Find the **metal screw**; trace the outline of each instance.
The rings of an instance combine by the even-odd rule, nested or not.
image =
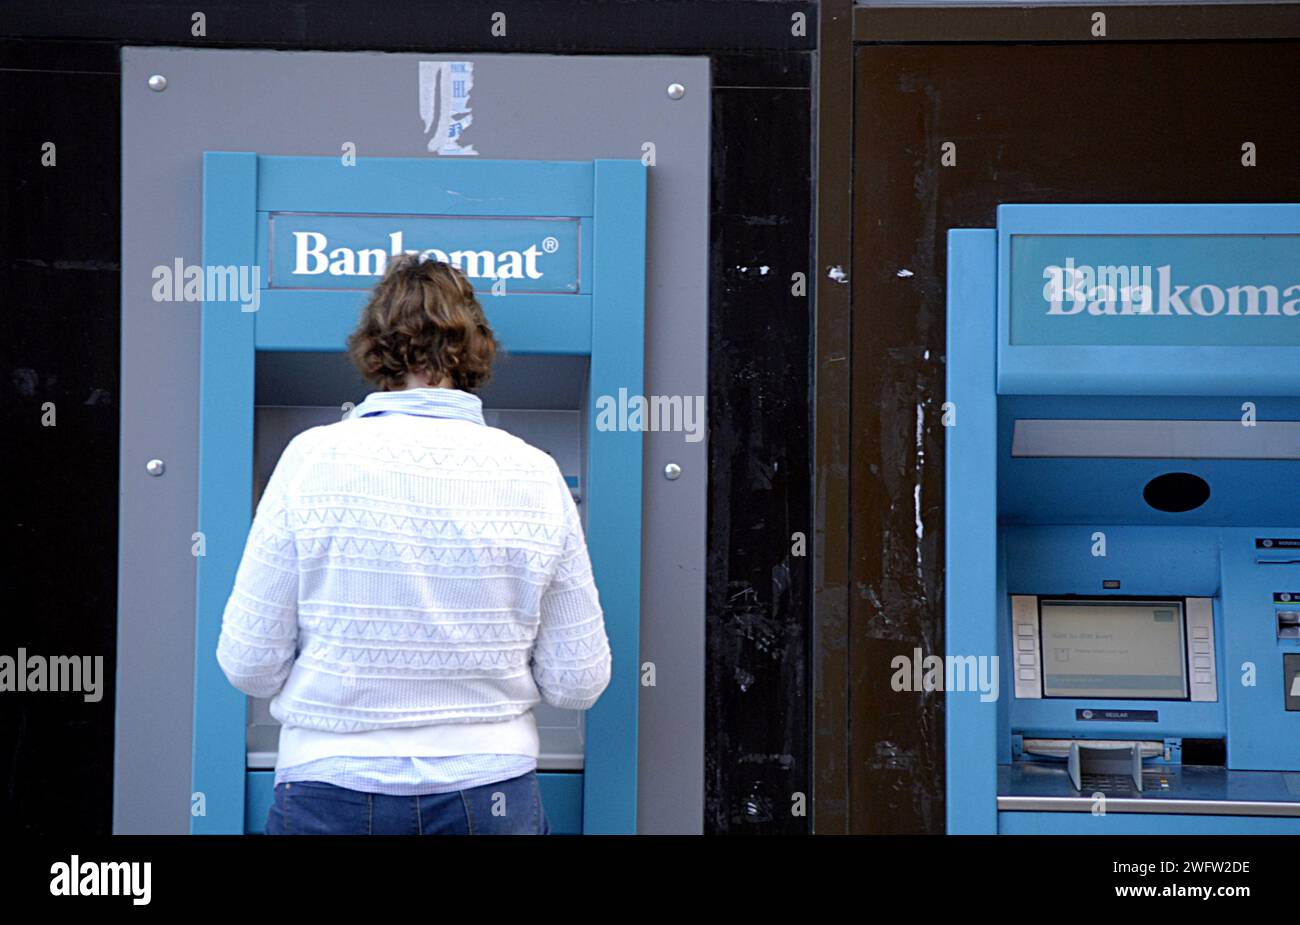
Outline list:
[[[167,79],[162,74],[154,74],[148,78],[148,85],[150,89],[156,92],[161,92],[167,88]]]
[[[681,476],[682,472],[680,465],[673,463],[668,463],[664,468],[664,475],[667,480],[676,480]]]
[[[685,94],[685,87],[679,83],[671,83],[667,89],[667,94],[670,99],[675,100],[679,100],[683,98]]]
[[[165,463],[160,459],[155,458],[150,460],[146,463],[146,471],[152,476],[161,476],[165,471]]]

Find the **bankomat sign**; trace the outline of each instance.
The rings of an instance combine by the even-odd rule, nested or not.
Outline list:
[[[1300,345],[1300,235],[1073,235],[1013,234],[1011,238],[1010,341],[1011,345],[1286,346]]]
[[[493,217],[392,216],[332,215],[282,212],[269,214],[267,223],[270,257],[269,289],[368,289],[381,277],[390,258],[404,253],[450,263],[461,269],[478,290],[486,290],[503,283],[506,291],[574,294],[580,291],[580,223],[577,219]]]

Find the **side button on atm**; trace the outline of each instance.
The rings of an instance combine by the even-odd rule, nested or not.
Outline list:
[[[1300,711],[1300,653],[1289,653],[1284,655],[1285,707],[1286,711]]]

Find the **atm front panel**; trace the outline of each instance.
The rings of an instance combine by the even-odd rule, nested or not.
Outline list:
[[[1300,833],[1300,493],[1286,489],[1300,481],[1300,206],[1290,205],[1002,206],[996,230],[954,230],[949,234],[947,506],[947,645],[948,819],[950,832],[1275,832]]]
[[[536,711],[542,746],[538,774],[554,829],[560,832],[635,832],[642,457],[640,432],[596,427],[597,398],[643,391],[645,170],[639,161],[564,162],[363,158],[346,167],[338,159],[209,152],[204,161],[204,265],[259,268],[259,285],[253,302],[205,301],[202,314],[199,524],[207,545],[197,573],[194,792],[204,795],[205,811],[193,817],[194,833],[259,832],[269,805],[279,730],[265,701],[247,698],[229,685],[214,659],[222,614],[258,496],[288,440],[308,427],[340,420],[369,390],[347,363],[344,348],[367,294],[389,256],[405,252],[456,263],[470,277],[504,351],[483,394],[485,419],[554,455],[574,494],[586,532],[613,653],[613,680],[594,708],[584,713],[539,706]]]

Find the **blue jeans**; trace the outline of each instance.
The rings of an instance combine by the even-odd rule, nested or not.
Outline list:
[[[267,835],[307,834],[326,835],[391,835],[480,834],[523,835],[550,834],[550,826],[542,805],[536,771],[512,779],[446,794],[398,796],[365,793],[319,782],[295,782],[276,785],[266,828]]]

